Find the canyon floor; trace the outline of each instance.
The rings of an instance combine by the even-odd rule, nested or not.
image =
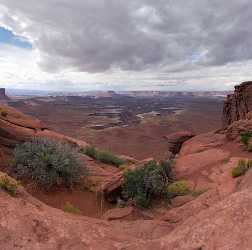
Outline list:
[[[168,98],[146,98],[117,96],[96,98],[84,97],[52,97],[16,99],[8,102],[10,106],[1,105],[0,128],[0,176],[4,176],[4,172],[12,176],[10,161],[14,146],[35,137],[44,137],[70,144],[80,151],[90,143],[102,149],[107,149],[127,159],[128,169],[133,170],[140,168],[150,159],[167,159],[174,148],[174,144],[179,147],[173,162],[173,170],[177,180],[185,180],[191,192],[183,196],[177,196],[169,200],[155,200],[149,209],[140,209],[131,204],[123,208],[111,203],[110,195],[117,194],[123,185],[124,170],[98,161],[79,153],[81,166],[88,169],[88,175],[70,190],[59,186],[49,192],[41,189],[32,180],[22,181],[15,197],[10,196],[4,189],[0,189],[0,248],[6,250],[13,249],[54,250],[80,250],[84,249],[107,250],[155,249],[160,250],[212,250],[216,249],[227,250],[250,250],[252,245],[252,223],[251,169],[237,178],[232,177],[232,171],[237,165],[240,159],[251,160],[252,154],[240,142],[240,134],[245,131],[252,131],[252,106],[248,106],[252,97],[252,83],[236,89],[234,94],[225,102],[224,117],[222,115],[223,98],[184,97]],[[67,201],[81,210],[77,215],[64,211],[64,205]],[[221,128],[221,118],[230,124]],[[250,111],[244,112],[244,107]]]
[[[150,97],[135,97],[120,95],[111,95],[113,96],[96,98],[86,97],[50,97],[34,98],[22,100],[17,100],[9,103],[14,107],[29,115],[37,118],[46,124],[50,128],[58,132],[87,142],[99,148],[117,153],[134,157],[139,160],[152,157],[158,160],[163,159],[167,157],[167,140],[163,137],[176,131],[187,130],[195,134],[199,134],[218,129],[221,125],[221,117],[224,98],[220,97],[177,96],[171,97],[154,96]]]

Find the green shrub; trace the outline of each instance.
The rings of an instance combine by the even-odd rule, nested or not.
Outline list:
[[[109,152],[105,151],[100,151],[96,149],[96,148],[92,146],[87,146],[82,152],[92,158],[106,164],[113,165],[117,167],[118,167],[123,164],[124,164],[124,160],[123,160]]]
[[[63,211],[65,212],[75,214],[81,214],[81,213],[80,209],[76,207],[69,202],[67,202],[64,204]]]
[[[167,186],[167,190],[166,190],[168,194],[168,195],[175,196],[181,196],[186,195],[191,192],[190,191],[190,190],[186,182],[184,181],[177,181]]]
[[[12,196],[16,196],[17,189],[19,185],[17,181],[11,177],[4,173],[0,173],[0,188],[4,190]]]
[[[252,136],[252,133],[249,131],[244,131],[246,132],[242,132],[240,135],[240,140],[243,145],[247,147],[248,147],[250,140]]]
[[[169,162],[163,162],[158,165],[155,161],[151,161],[139,168],[138,168],[133,171],[129,171],[124,174],[123,195],[126,199],[132,199],[136,206],[145,208],[150,206],[152,201],[154,197],[160,197],[164,192],[167,184],[171,179],[172,174],[170,172],[171,170]]]
[[[244,175],[251,167],[252,169],[252,161],[250,160],[246,160],[243,159],[239,160],[238,164],[234,169],[233,167],[232,173],[232,177],[234,178]]]
[[[247,150],[250,152],[252,152],[252,144],[250,142],[247,147]]]
[[[119,167],[120,170],[124,172],[128,172],[129,170],[129,169],[128,165],[124,165],[126,164],[122,165]]]
[[[94,159],[97,159],[98,157],[98,152],[95,147],[91,146],[86,147],[83,151],[84,153],[85,154],[90,157]]]
[[[62,184],[68,187],[79,180],[81,174],[86,174],[81,167],[77,152],[72,149],[68,144],[64,144],[56,141],[45,138],[35,138],[30,141],[19,145],[15,148],[14,153],[14,162],[13,169],[18,177],[28,179],[32,179],[41,185],[48,189],[57,184]]]

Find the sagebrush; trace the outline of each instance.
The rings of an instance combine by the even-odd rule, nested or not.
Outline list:
[[[84,149],[81,151],[85,154],[94,159],[106,164],[113,165],[117,167],[118,167],[124,164],[124,160],[116,156],[110,152],[104,151],[100,151],[94,147],[93,146],[89,146]]]
[[[252,168],[252,160],[250,160],[240,159],[236,167],[232,169],[232,173],[231,173],[233,178],[234,178],[244,175],[248,170]]]
[[[125,172],[124,176],[123,191],[123,195],[126,199],[130,199],[134,202],[136,206],[146,208],[150,206],[152,201],[155,197],[162,196],[169,182],[172,182],[173,178],[171,163],[168,161],[163,161],[158,164],[154,161],[151,161],[144,165],[145,166],[140,167],[133,171],[129,171]]]
[[[33,138],[32,140],[19,145],[15,148],[14,153],[14,160],[13,169],[16,175],[20,178],[31,179],[43,186],[47,188],[47,189],[55,185],[64,185],[69,187],[79,180],[81,175],[86,173],[84,165],[80,165],[80,161],[77,153],[72,147],[67,144],[61,143],[60,142],[45,138]]]

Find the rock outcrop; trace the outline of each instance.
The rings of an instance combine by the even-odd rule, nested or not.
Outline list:
[[[6,95],[5,88],[0,88],[0,101],[3,100],[9,100],[8,96]]]
[[[0,105],[1,114],[0,115],[0,145],[10,148],[14,147],[18,143],[24,142],[32,137],[37,136],[42,137],[46,137],[59,140],[64,141],[77,146],[84,147],[89,145],[83,141],[77,140],[73,138],[57,133],[49,129],[43,124],[38,120],[23,114],[15,109],[8,106]]]
[[[245,119],[249,116],[248,115],[252,110],[252,81],[250,82],[245,82],[237,86],[235,86],[235,90],[233,94],[227,96],[227,100],[225,102],[223,112],[223,127],[225,128],[227,127],[234,122],[240,120]]]
[[[125,221],[124,218],[131,218],[133,208],[115,209],[108,211],[103,220],[68,214],[60,210],[48,206],[34,198],[21,187],[18,188],[17,197],[12,197],[0,188],[0,249],[31,249],[35,250],[52,249],[72,250],[93,249],[129,250],[138,249],[150,250],[154,249],[161,250],[169,249],[176,250],[211,250],[215,249],[244,250],[251,249],[252,243],[252,193],[251,176],[252,170],[248,170],[245,175],[235,179],[231,176],[232,169],[237,165],[241,155],[251,159],[251,153],[243,152],[238,143],[227,140],[226,133],[237,123],[244,127],[249,123],[249,109],[252,96],[243,97],[239,100],[247,100],[241,105],[235,104],[236,115],[233,114],[233,100],[230,105],[225,104],[227,124],[231,123],[226,130],[199,135],[184,141],[184,135],[179,137],[175,136],[174,143],[179,138],[182,147],[176,157],[174,168],[178,178],[185,180],[192,191],[191,195],[173,200],[171,208],[163,207],[159,212],[159,216],[151,219],[139,219],[135,221]],[[15,144],[23,141],[33,136],[45,136],[65,141],[81,147],[85,142],[79,141],[51,131],[38,121],[8,107],[2,107],[6,114],[0,117],[0,148],[11,149]],[[124,175],[120,169],[102,165],[84,155],[81,159],[88,165],[90,177],[95,183],[99,183],[102,188],[103,193],[109,195],[120,188]],[[132,169],[142,166],[143,163],[129,159]],[[250,89],[250,83],[242,84],[241,89],[245,86]],[[240,118],[248,120],[235,120]],[[229,98],[239,98],[234,96]]]
[[[175,155],[175,154],[179,153],[180,150],[183,143],[195,136],[194,134],[188,131],[180,131],[178,132],[172,133],[165,137],[167,139],[168,143],[168,149],[171,153]]]

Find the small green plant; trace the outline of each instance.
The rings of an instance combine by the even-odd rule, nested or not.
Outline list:
[[[247,147],[247,150],[250,152],[252,152],[252,144],[250,142]]]
[[[247,148],[249,145],[250,139],[251,141],[252,133],[249,131],[245,131],[241,133],[240,136],[240,140],[243,145]]]
[[[12,196],[16,196],[17,189],[19,185],[19,184],[16,180],[4,173],[0,173],[0,188],[4,190]]]
[[[252,169],[252,160],[246,160],[243,159],[239,160],[238,164],[234,169],[233,167],[232,174],[231,172],[233,178],[234,178],[244,175],[251,167]]]
[[[122,165],[118,168],[125,173],[129,171],[129,169],[127,165]]]
[[[94,159],[97,159],[98,155],[98,152],[95,147],[91,146],[87,146],[86,148],[82,150],[83,153],[90,157]]]
[[[170,162],[162,162],[158,164],[154,161],[150,161],[143,166],[136,169],[132,171],[125,172],[124,176],[123,191],[123,195],[126,199],[130,199],[134,202],[136,206],[146,208],[150,206],[152,201],[155,197],[160,197],[164,193],[166,185],[172,180],[172,176],[171,172]]]
[[[178,181],[174,182],[167,186],[167,190],[166,190],[169,196],[170,195],[174,197],[177,196],[181,196],[186,195],[190,193],[190,190],[186,182],[184,181]]]
[[[113,165],[117,167],[122,166],[120,165],[124,164],[124,160],[123,160],[109,152],[105,151],[100,151],[96,149],[96,148],[92,146],[89,146],[82,150],[83,153],[96,160],[106,164]]]
[[[206,192],[208,190],[193,190],[192,192],[191,190],[191,195],[196,198],[197,197]]]
[[[72,186],[74,183],[79,181],[81,174],[85,174],[85,167],[80,165],[79,157],[76,151],[67,144],[64,144],[57,141],[46,139],[48,138],[33,138],[32,140],[19,145],[15,148],[14,153],[14,163],[12,167],[14,172],[18,177],[26,179],[32,179],[47,189],[51,188],[53,186],[62,184],[68,187]]]
[[[66,202],[64,205],[63,210],[65,212],[79,215],[80,213],[81,215],[81,211],[80,209],[76,207],[72,204],[70,202]]]

